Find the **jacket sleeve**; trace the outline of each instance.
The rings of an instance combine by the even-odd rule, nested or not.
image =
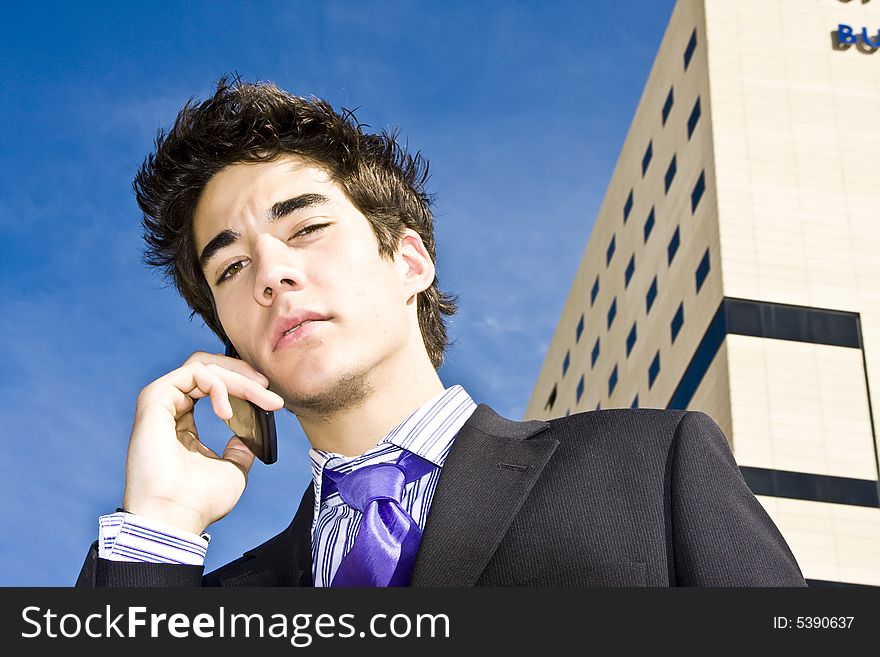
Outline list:
[[[194,587],[202,585],[204,566],[112,561],[98,558],[98,546],[97,541],[91,545],[76,583],[76,587]]]
[[[704,413],[691,411],[684,413],[675,431],[669,462],[671,520],[676,583],[680,586],[730,586],[749,587],[806,586],[802,573],[789,547],[774,523],[748,487],[741,474],[722,431],[714,421]]]

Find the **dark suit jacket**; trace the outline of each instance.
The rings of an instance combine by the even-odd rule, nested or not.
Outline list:
[[[547,421],[516,422],[502,418],[486,405],[480,405],[459,432],[439,477],[412,578],[412,586],[805,586],[803,576],[783,537],[743,480],[722,431],[708,416],[700,412],[629,409],[595,411]],[[204,576],[202,567],[113,562],[97,558],[97,543],[92,546],[76,585],[92,586],[311,586],[312,580],[310,537],[314,498],[310,484],[288,529],[232,562]]]

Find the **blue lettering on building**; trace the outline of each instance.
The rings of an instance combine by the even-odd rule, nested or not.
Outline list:
[[[862,46],[858,49],[868,48],[872,50],[880,48],[880,28],[872,35],[867,27],[863,27],[857,32],[855,28],[847,24],[839,24],[835,33],[837,44],[837,48],[843,50],[848,49],[851,45]]]

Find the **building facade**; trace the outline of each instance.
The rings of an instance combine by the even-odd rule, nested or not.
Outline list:
[[[689,408],[709,413],[724,430],[745,479],[782,532],[811,583],[880,585],[880,516],[876,395],[880,388],[880,216],[880,0],[680,0],[675,6],[527,408],[526,418],[539,419],[609,407]]]

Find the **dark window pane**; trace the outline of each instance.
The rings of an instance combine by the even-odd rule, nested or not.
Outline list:
[[[658,375],[660,370],[660,363],[659,350],[658,350],[649,368],[648,374],[649,384],[649,388],[652,386]]]
[[[616,243],[615,236],[613,235],[607,249],[606,256],[606,266],[609,264],[614,254],[616,247]]]
[[[553,388],[544,407],[544,411],[550,411],[555,403],[557,395],[557,386],[558,385],[554,384]]]
[[[682,326],[684,321],[683,308],[683,303],[681,303],[678,308],[672,320],[671,325],[671,340],[673,344]]]
[[[725,307],[726,301],[722,301],[685,371],[680,380],[667,405],[671,409],[685,409],[692,398],[722,343],[725,337],[727,324]]]
[[[652,158],[653,153],[652,146],[652,142],[649,142],[642,161],[642,176],[644,177]]]
[[[562,367],[562,370],[563,378],[567,372],[568,369],[570,364],[570,351],[567,351],[564,359]]]
[[[710,261],[709,250],[708,247],[704,254],[696,271],[696,291],[699,292],[710,270]]]
[[[584,388],[584,375],[581,375],[577,386],[576,393],[576,402],[579,402],[582,396]]]
[[[694,213],[699,204],[705,190],[705,178],[704,171],[702,171],[694,187],[691,198],[692,210],[692,214]]]
[[[847,504],[865,507],[880,507],[877,485],[875,481],[835,476],[777,470],[743,466],[741,472],[749,487],[757,495],[763,495],[815,501],[838,504]]]
[[[677,170],[676,156],[673,155],[665,175],[665,192],[669,193],[668,192],[671,185],[675,177]]]
[[[693,31],[684,53],[684,69],[687,70],[697,45],[697,38],[696,27]]]
[[[695,103],[691,113],[689,117],[687,125],[688,131],[688,138],[689,140],[700,118],[701,114],[700,98],[698,97]]]
[[[595,366],[600,353],[600,340],[601,339],[597,338],[591,353],[591,368]]]
[[[730,333],[849,347],[862,348],[857,314],[843,311],[823,310],[811,308],[737,299],[729,299],[725,302],[728,309],[728,329]]]
[[[669,91],[668,95],[662,109],[662,124],[664,127],[669,115],[674,103],[674,97],[673,88],[671,87]]]
[[[680,243],[680,231],[678,227],[677,227],[669,243],[668,248],[668,264],[671,264],[679,247]]]
[[[623,220],[625,224],[630,213],[633,205],[633,191],[631,190],[625,203],[623,210]]]
[[[595,280],[591,292],[591,297],[590,302],[591,308],[594,303],[599,292],[599,278],[598,274]]]
[[[655,275],[646,295],[646,314],[650,312],[655,299],[657,295],[657,279]]]
[[[635,267],[634,255],[632,255],[625,271],[625,289],[629,284],[631,279],[634,273]]]
[[[618,372],[617,365],[615,365],[609,378],[608,385],[608,392],[609,396],[612,394],[616,386],[618,378]]]
[[[584,315],[582,314],[579,320],[578,324],[576,328],[576,341],[577,343],[580,339],[584,329]]]
[[[616,296],[612,302],[607,315],[607,327],[609,330],[616,316]]]
[[[636,342],[637,338],[637,324],[634,322],[626,340],[626,355],[629,356]]]
[[[645,222],[644,227],[644,242],[647,242],[655,223],[655,212],[653,206]]]

